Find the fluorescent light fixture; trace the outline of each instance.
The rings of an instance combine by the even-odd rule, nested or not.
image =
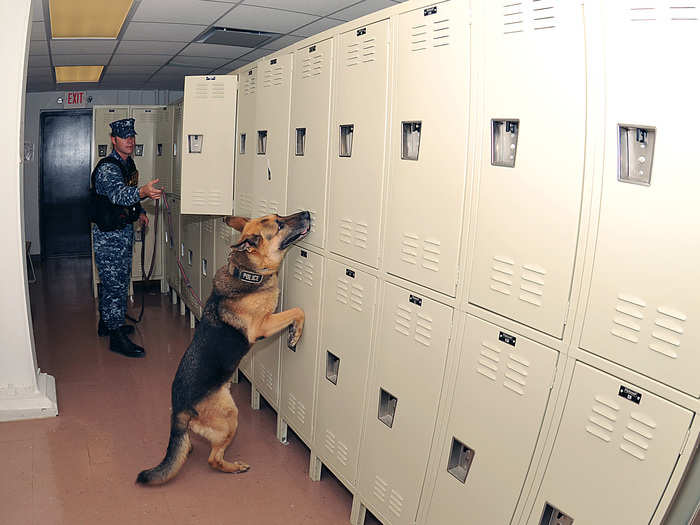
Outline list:
[[[115,39],[118,35],[134,0],[50,0],[49,4],[52,38],[106,38]]]
[[[273,33],[214,26],[201,35],[196,41],[202,43],[224,45],[240,47],[253,48],[271,39],[279,37],[280,33]]]
[[[55,66],[56,79],[56,83],[67,83],[90,82],[98,82],[100,78],[104,66]]]

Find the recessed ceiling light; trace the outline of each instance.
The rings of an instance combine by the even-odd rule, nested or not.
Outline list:
[[[104,66],[55,66],[56,78],[56,83],[96,82],[100,81],[99,80]]]
[[[116,38],[119,33],[134,0],[50,0],[49,4],[52,38]]]
[[[199,37],[196,42],[202,43],[224,45],[242,47],[253,48],[273,38],[277,38],[281,34],[260,31],[256,31],[222,27],[212,27]]]

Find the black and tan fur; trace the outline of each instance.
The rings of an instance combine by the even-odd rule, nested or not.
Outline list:
[[[299,307],[275,313],[279,294],[278,271],[286,251],[291,244],[308,233],[310,226],[310,216],[307,211],[284,217],[272,215],[250,220],[240,217],[226,217],[226,224],[242,232],[239,241],[232,246],[227,265],[218,270],[214,279],[213,291],[207,302],[191,343],[182,358],[172,384],[172,409],[170,439],[164,459],[158,466],[139,473],[136,481],[141,484],[154,485],[165,483],[176,475],[192,450],[188,429],[211,441],[211,450],[208,461],[210,467],[226,472],[245,472],[250,466],[239,461],[229,462],[223,459],[225,450],[234,437],[238,426],[238,410],[230,392],[231,378],[240,361],[256,341],[273,335],[289,326],[288,346],[294,348],[301,337],[304,321],[304,313]]]

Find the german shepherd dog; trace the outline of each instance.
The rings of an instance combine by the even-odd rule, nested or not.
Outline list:
[[[229,462],[223,459],[225,450],[235,436],[238,424],[238,410],[230,392],[231,378],[239,363],[256,341],[269,337],[289,327],[288,346],[293,349],[301,337],[305,317],[303,311],[297,307],[274,314],[279,294],[278,270],[289,245],[308,234],[310,227],[310,213],[306,211],[288,216],[269,215],[251,220],[240,217],[227,217],[223,220],[231,227],[241,232],[238,242],[232,246],[227,265],[216,271],[212,293],[207,301],[192,341],[182,358],[172,384],[172,408],[170,437],[165,457],[159,465],[139,473],[136,483],[150,485],[162,484],[173,478],[184,464],[192,448],[188,429],[210,441],[212,448],[207,462],[212,468],[231,473],[246,472],[250,466],[239,461]]]

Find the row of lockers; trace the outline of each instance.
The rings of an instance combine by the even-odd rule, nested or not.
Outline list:
[[[307,40],[238,71],[234,212],[245,216],[310,209],[315,226],[305,243],[291,250],[285,267],[283,306],[303,306],[308,324],[295,353],[275,339],[260,343],[240,368],[311,449],[385,523],[461,523],[466,511],[474,523],[600,523],[660,522],[698,433],[690,426],[698,404],[648,377],[698,398],[694,287],[690,276],[698,212],[688,203],[696,180],[680,160],[692,146],[685,121],[700,112],[689,91],[695,72],[683,66],[678,50],[698,43],[697,20],[679,8],[655,1],[642,10],[630,2],[517,2],[503,4],[453,1],[429,5],[412,1]],[[628,80],[651,63],[659,73],[645,78],[644,89],[629,90]],[[204,240],[180,251],[198,270]],[[212,130],[185,129],[178,137],[204,136],[204,149]],[[646,41],[646,53],[628,53],[629,41]],[[478,318],[501,319],[508,328]],[[365,316],[353,326],[352,313]],[[564,338],[564,345],[541,345]]]

